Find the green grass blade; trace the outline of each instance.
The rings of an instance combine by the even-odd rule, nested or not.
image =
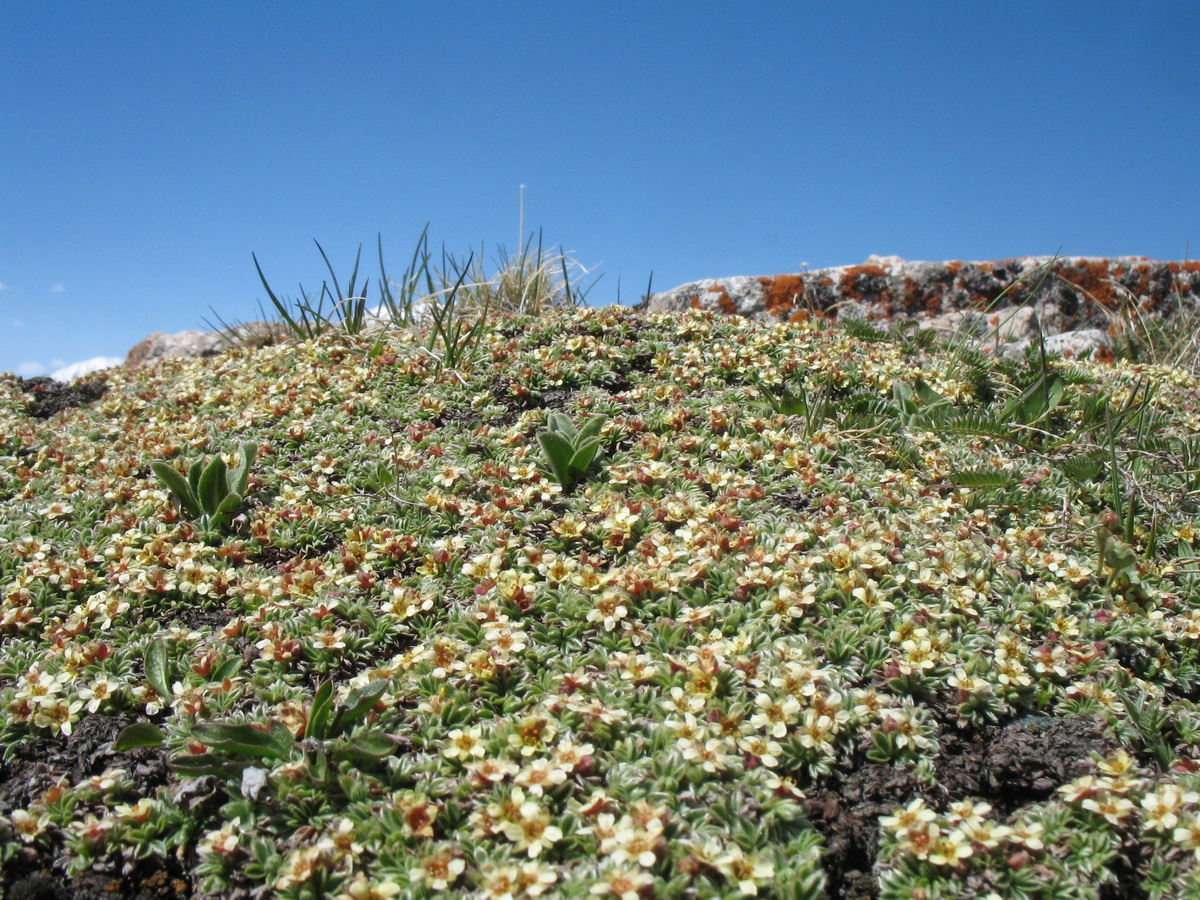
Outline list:
[[[332,266],[325,252],[319,243],[314,239],[316,245],[330,274],[330,278],[333,283],[335,295],[334,302],[339,302],[348,295],[342,292],[339,282]],[[357,271],[357,261],[356,259],[355,270],[355,274]],[[327,289],[323,284],[323,291]],[[361,244],[358,252],[361,252]]]
[[[293,318],[287,305],[280,301],[269,285],[258,261],[256,255],[252,253],[252,257],[258,274],[271,302],[291,333],[298,338],[306,340],[312,337],[308,330],[306,322],[298,322]]]

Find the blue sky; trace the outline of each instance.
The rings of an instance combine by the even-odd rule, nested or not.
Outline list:
[[[1200,236],[1200,117],[1194,111],[1200,80],[1200,3],[1071,3],[529,2],[23,2],[0,0],[0,369],[35,376],[90,357],[120,357],[148,332],[203,328],[206,318],[254,319],[266,298],[251,261],[255,252],[277,294],[317,288],[326,274],[314,238],[344,279],[361,243],[366,274],[376,275],[375,235],[381,234],[390,271],[402,271],[427,221],[432,245],[460,256],[483,243],[488,260],[518,244],[520,185],[525,184],[525,227],[602,275],[587,299],[596,305],[637,299],[652,272],[656,291],[706,277],[771,274],[862,262],[871,253],[917,259],[987,259],[1056,253],[1182,259]]]

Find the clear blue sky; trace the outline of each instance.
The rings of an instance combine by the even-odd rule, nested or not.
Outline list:
[[[381,233],[390,270],[402,270],[426,221],[433,245],[461,256],[470,248],[517,247],[519,186],[525,184],[525,226],[603,275],[588,299],[597,305],[637,299],[653,270],[656,291],[706,277],[772,274],[860,262],[873,253],[916,259],[986,259],[1055,253],[1182,259],[1200,235],[1200,3],[1092,3],[510,2],[0,2],[0,369],[33,375],[96,356],[120,357],[147,333],[203,327],[203,318],[253,319],[265,298],[250,257],[253,251],[279,294],[317,287],[326,273],[313,240],[319,240],[343,279],[361,242],[366,273],[376,275],[375,239]]]

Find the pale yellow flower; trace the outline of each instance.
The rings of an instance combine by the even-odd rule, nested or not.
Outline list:
[[[880,825],[898,834],[913,828],[932,822],[936,819],[936,814],[925,806],[924,800],[918,797],[911,801],[908,806],[902,809],[897,808],[891,816],[880,817]]]
[[[1168,783],[1159,786],[1158,790],[1143,797],[1140,804],[1145,811],[1143,827],[1150,830],[1167,831],[1174,829],[1179,821],[1179,812],[1184,805],[1190,805],[1200,802],[1200,793],[1192,791],[1184,791],[1177,785]]]
[[[454,855],[454,848],[445,845],[433,853],[423,857],[420,865],[409,870],[410,876],[415,880],[423,881],[426,886],[437,891],[446,890],[454,883],[465,869],[466,863],[464,859]]]
[[[654,876],[639,869],[618,868],[605,873],[603,879],[593,884],[589,892],[594,895],[608,895],[623,900],[640,900],[640,891],[654,883]]]
[[[11,814],[10,818],[14,832],[26,843],[31,843],[37,840],[46,830],[50,824],[50,816],[43,811],[33,814],[23,809],[18,809]]]
[[[756,854],[745,854],[739,845],[734,844],[727,847],[724,853],[713,862],[714,866],[745,895],[757,895],[759,886],[768,882],[775,876],[774,864]]]

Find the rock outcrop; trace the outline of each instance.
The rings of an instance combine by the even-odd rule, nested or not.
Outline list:
[[[1012,358],[1020,357],[1040,333],[1048,351],[1070,357],[1088,352],[1105,359],[1130,316],[1155,316],[1165,320],[1200,303],[1200,262],[1162,262],[1140,257],[1030,257],[984,262],[927,262],[872,256],[865,263],[787,275],[730,277],[697,281],[651,296],[631,309],[643,313],[703,308],[767,323],[802,320],[813,317],[858,318],[877,325],[909,320],[947,335],[961,334],[977,340],[984,350]],[[125,366],[146,365],[166,357],[209,357],[228,349],[229,342],[221,332],[187,331],[174,334],[153,333],[129,351]],[[279,323],[253,322],[236,327],[246,341],[264,346],[286,339],[286,328]],[[383,326],[388,320],[381,310],[368,312],[367,332]],[[428,302],[419,301],[412,313],[417,325],[428,325]]]
[[[123,362],[126,367],[145,366],[167,357],[204,358],[214,356],[230,348],[231,342],[224,332],[191,330],[170,334],[154,331],[132,348]],[[283,322],[255,321],[234,326],[232,330],[238,337],[238,342],[252,346],[267,346],[286,340],[290,332]],[[382,307],[365,312],[364,331],[371,333],[389,324],[392,320]],[[426,299],[413,303],[412,319],[419,328],[431,324],[432,304]]]
[[[166,357],[209,357],[214,356],[230,347],[230,341],[224,333],[190,330],[172,334],[153,332],[132,348],[125,358],[124,365],[131,368],[148,365]],[[266,346],[278,342],[284,338],[286,332],[278,324],[259,321],[242,324],[233,329],[242,341],[258,346]]]
[[[704,308],[767,322],[799,321],[810,317],[859,318],[876,324],[910,320],[947,334],[966,334],[979,340],[984,348],[1008,357],[1019,357],[1041,330],[1048,351],[1070,356],[1090,351],[1103,358],[1128,315],[1169,317],[1200,300],[1200,262],[1161,262],[1139,257],[1096,258],[1092,257],[1029,257],[987,262],[922,262],[872,256],[865,264],[824,269],[791,275],[737,277],[696,281],[650,297],[634,308],[646,312]]]

